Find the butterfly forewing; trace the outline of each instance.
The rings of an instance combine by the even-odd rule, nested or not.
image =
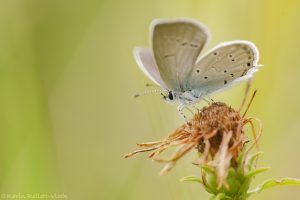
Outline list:
[[[161,76],[163,80],[170,90],[184,90],[187,82],[187,77],[190,73],[197,59],[200,52],[207,41],[208,37],[208,33],[204,27],[198,23],[192,20],[163,20],[155,21],[152,26],[152,46],[155,60]]]
[[[247,41],[234,41],[221,44],[214,48],[207,54],[201,58],[199,60],[191,72],[188,78],[188,88],[192,89],[205,90],[206,93],[210,93],[214,91],[218,90],[248,77],[250,77],[255,70],[252,70],[257,66],[258,56],[258,52],[254,44]]]

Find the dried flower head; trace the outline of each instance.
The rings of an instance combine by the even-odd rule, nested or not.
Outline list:
[[[245,125],[250,124],[251,125],[255,140],[257,139],[254,126],[252,122],[253,118],[245,118],[245,115],[256,93],[255,91],[243,115],[240,114],[240,108],[238,111],[222,102],[213,103],[197,112],[188,122],[182,125],[166,138],[160,141],[136,144],[143,149],[141,149],[128,154],[124,157],[128,158],[138,153],[151,151],[148,157],[160,163],[165,163],[165,167],[160,172],[161,175],[172,169],[178,160],[194,148],[199,152],[200,157],[193,163],[197,165],[206,165],[216,168],[218,187],[224,186],[228,187],[226,180],[229,167],[233,167],[236,165],[239,154],[243,151],[244,145],[247,141],[245,137]],[[168,158],[163,158],[157,157],[164,151],[170,147],[177,147],[174,153]],[[244,105],[249,88],[248,86],[241,108]]]

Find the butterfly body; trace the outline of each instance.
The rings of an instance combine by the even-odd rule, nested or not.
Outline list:
[[[164,97],[165,100],[169,103],[179,102],[184,106],[185,106],[196,103],[204,97],[205,96],[198,93],[198,92],[194,90],[189,90],[191,91],[181,92],[177,92],[169,91]]]
[[[180,109],[198,102],[202,99],[211,94],[224,89],[241,81],[250,79],[257,70],[258,66],[258,51],[255,45],[249,41],[239,40],[221,43],[206,53],[200,56],[200,54],[210,37],[209,33],[206,27],[194,19],[172,19],[168,20],[164,19],[154,20],[150,27],[150,48],[145,48],[139,47],[134,49],[134,55],[139,67],[149,78],[166,92],[164,99],[168,102],[178,102]]]

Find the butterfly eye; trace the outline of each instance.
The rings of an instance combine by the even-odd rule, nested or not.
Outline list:
[[[172,100],[174,99],[173,93],[171,91],[168,93],[168,97],[171,101]]]

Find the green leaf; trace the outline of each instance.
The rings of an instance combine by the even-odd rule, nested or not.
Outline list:
[[[205,165],[201,166],[201,169],[208,173],[213,173],[214,174],[215,173],[215,169],[209,166]]]
[[[261,168],[255,169],[249,172],[246,176],[246,178],[250,178],[258,174],[266,171],[270,169],[270,167],[263,167],[265,168]]]
[[[242,164],[242,162],[244,158],[245,152],[244,151],[240,153],[237,160],[238,165],[241,166]]]
[[[258,156],[259,156],[264,152],[260,151],[258,152],[257,152],[249,156],[246,163],[247,163],[247,167],[250,169],[252,169],[254,161],[256,160]]]
[[[209,199],[212,200],[232,200],[232,198],[228,196],[223,193],[220,193],[215,196],[213,196]]]
[[[218,191],[217,186],[217,179],[214,168],[213,168],[209,166],[203,165],[205,166],[201,166],[201,172],[203,177],[204,177],[203,181],[203,185],[204,185],[206,190],[210,193],[215,194],[217,194]]]
[[[194,176],[185,176],[187,177],[183,177],[183,178],[179,180],[183,182],[185,181],[196,182],[203,184],[202,180],[198,177]]]
[[[248,191],[248,196],[259,193],[264,190],[270,188],[277,186],[300,186],[300,179],[290,178],[284,178],[279,180],[271,179],[267,180],[261,184],[259,185],[254,189],[250,191]]]

